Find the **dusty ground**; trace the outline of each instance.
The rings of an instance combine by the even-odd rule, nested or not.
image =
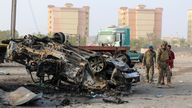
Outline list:
[[[127,107],[128,108],[192,108],[192,64],[192,54],[191,52],[185,53],[180,53],[180,52],[176,54],[176,56],[175,67],[173,71],[173,79],[172,77],[173,88],[169,88],[165,87],[161,88],[157,88],[155,84],[147,84],[143,82],[140,83],[133,87],[133,93],[127,96],[121,97],[124,101],[125,100],[129,102],[124,104],[118,104],[120,105],[114,104],[104,103],[101,98],[92,98],[84,96],[85,97],[77,97],[61,93],[49,94],[44,94],[44,99],[35,104],[29,105],[30,106],[37,106],[39,105],[48,107],[54,107],[60,104],[61,101],[66,97],[70,99],[72,97],[74,103],[76,103],[66,107],[85,108],[123,108]],[[0,71],[11,74],[9,75],[0,75],[0,90],[0,96],[1,94],[0,101],[0,106],[3,107],[10,106],[5,104],[3,100],[4,96],[7,92],[12,91],[18,87],[32,83],[29,76],[23,67],[16,64],[10,66],[10,64],[2,64],[4,65],[0,65]],[[143,69],[139,69],[142,75],[144,71]],[[156,77],[155,80],[156,82]]]

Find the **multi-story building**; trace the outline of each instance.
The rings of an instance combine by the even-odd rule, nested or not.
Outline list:
[[[70,3],[66,3],[64,7],[56,7],[53,5],[49,5],[48,8],[48,33],[51,34],[55,33],[56,32],[62,32],[68,34],[72,34],[74,36],[80,36],[82,38],[87,38],[89,35],[89,8],[88,6],[84,6],[81,8],[77,8],[72,6],[74,5]]]
[[[188,37],[187,38],[188,42],[192,44],[192,9],[191,9],[189,10],[188,11]]]
[[[133,9],[126,7],[120,7],[118,14],[119,14],[118,25],[121,26],[129,26],[131,31],[131,39],[137,39],[141,37],[146,38],[148,38],[152,36],[157,36],[155,37],[159,38],[161,37],[162,25],[162,13],[163,9],[162,8],[148,9],[145,8],[145,5],[139,5],[135,8],[131,8]]]

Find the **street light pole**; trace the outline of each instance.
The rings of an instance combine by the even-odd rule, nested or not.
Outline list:
[[[12,0],[12,4],[11,15],[11,38],[14,39],[15,39],[15,35],[16,31],[15,29],[16,25],[16,10],[17,4],[17,0]]]

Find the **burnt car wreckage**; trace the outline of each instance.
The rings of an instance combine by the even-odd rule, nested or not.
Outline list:
[[[110,88],[115,88],[122,85],[130,90],[133,82],[139,82],[140,78],[139,72],[133,69],[130,63],[128,56],[121,57],[115,56],[110,53],[102,53],[88,50],[77,47],[72,45],[65,39],[65,35],[60,32],[54,34],[53,37],[49,37],[39,38],[35,36],[31,35],[26,35],[23,39],[5,40],[1,43],[8,44],[7,48],[6,57],[7,60],[17,62],[25,66],[27,71],[31,76],[32,79],[35,83],[51,85],[58,88],[62,88],[64,84],[65,85],[77,85],[81,88],[85,90],[91,91],[96,90],[103,91]]]

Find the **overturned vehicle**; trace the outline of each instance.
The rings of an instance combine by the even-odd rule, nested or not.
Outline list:
[[[5,40],[1,43],[8,44],[6,54],[6,59],[10,61],[14,61],[19,63],[25,66],[27,71],[31,76],[32,79],[35,83],[51,85],[58,88],[61,88],[67,85],[76,85],[85,90],[97,90],[102,91],[111,88],[115,88],[120,86],[124,86],[126,88],[130,90],[132,83],[140,82],[140,74],[135,69],[131,68],[130,60],[128,56],[121,57],[115,56],[109,53],[102,53],[80,48],[72,45],[65,39],[65,35],[60,32],[54,34],[53,37],[49,37],[39,38],[35,36],[31,35],[27,35],[21,39],[9,40]]]

